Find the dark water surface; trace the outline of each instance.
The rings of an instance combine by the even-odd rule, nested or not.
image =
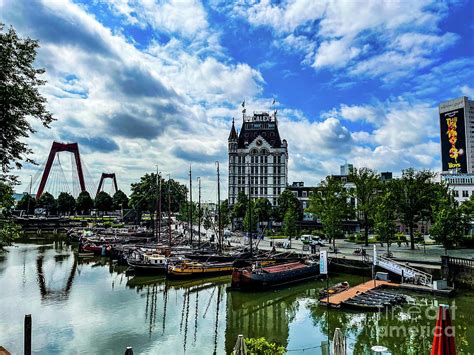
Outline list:
[[[257,293],[226,292],[230,277],[185,281],[167,281],[162,277],[139,277],[127,276],[123,267],[116,266],[105,259],[78,261],[68,245],[57,243],[48,245],[22,244],[9,248],[10,252],[0,258],[0,344],[16,355],[23,352],[23,320],[25,314],[33,314],[33,352],[40,354],[123,354],[126,346],[133,346],[135,354],[223,354],[231,352],[238,334],[253,337],[263,336],[284,346],[290,354],[322,354],[321,343],[328,340],[328,328],[331,339],[336,327],[342,328],[348,339],[349,354],[368,354],[372,345],[385,345],[392,354],[429,354],[437,304],[448,303],[455,307],[454,319],[458,354],[474,354],[474,293],[464,293],[451,300],[427,295],[410,293],[410,303],[387,314],[354,312],[331,310],[318,306],[316,301],[319,290],[325,286],[325,282],[315,281],[277,291]],[[353,284],[367,280],[353,275],[340,275],[331,278],[331,283],[346,280]]]

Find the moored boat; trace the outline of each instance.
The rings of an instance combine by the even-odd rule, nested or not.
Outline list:
[[[324,289],[320,291],[319,296],[320,299],[327,298],[328,294],[330,295],[328,296],[332,296],[346,290],[350,288],[349,282],[345,281],[340,283],[339,283],[332,286],[328,289]]]
[[[233,270],[233,262],[200,262],[184,261],[174,265],[169,265],[167,273],[168,277],[173,278],[200,277],[214,276],[216,275],[231,274]]]
[[[300,282],[305,280],[314,279],[319,276],[319,264],[311,261],[303,262],[299,261],[297,262],[291,262],[265,267],[259,267],[258,265],[254,265],[250,268],[246,268],[234,269],[232,276],[231,288],[243,290],[246,289],[258,289],[263,290],[269,287],[277,287],[282,285]]]
[[[167,257],[161,254],[143,254],[143,258],[138,260],[139,259],[128,259],[127,261],[129,265],[135,270],[135,273],[146,274],[162,274],[166,273],[168,265]]]

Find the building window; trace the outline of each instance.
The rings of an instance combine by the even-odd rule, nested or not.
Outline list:
[[[454,190],[453,192],[453,196],[455,197],[459,197],[459,191],[458,190]]]
[[[462,197],[469,197],[469,192],[467,190],[463,190],[462,193]]]
[[[302,197],[307,197],[307,191],[302,191]]]

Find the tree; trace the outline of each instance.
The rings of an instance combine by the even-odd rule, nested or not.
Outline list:
[[[376,211],[377,202],[377,198],[380,188],[380,176],[374,171],[368,168],[362,168],[360,169],[353,169],[349,177],[350,181],[354,183],[355,188],[351,193],[356,201],[356,215],[360,223],[364,228],[364,241],[366,246],[368,246],[368,241],[369,229],[373,224],[374,215]]]
[[[16,239],[20,236],[21,230],[19,226],[15,222],[9,218],[10,216],[10,211],[14,204],[13,191],[11,184],[3,182],[0,182],[0,252],[4,251],[4,247],[11,245],[15,239]]]
[[[172,179],[164,180],[160,175],[157,182],[157,173],[148,173],[141,177],[139,182],[131,184],[131,193],[129,201],[129,207],[135,209],[139,215],[144,211],[147,211],[153,214],[156,210],[159,193],[160,180],[161,178],[161,191],[162,211],[168,211],[168,198],[170,198],[171,212],[178,212],[182,203],[186,201],[187,187]]]
[[[82,191],[79,195],[76,201],[76,210],[78,213],[85,214],[89,214],[91,209],[94,207],[94,202],[91,197],[89,193],[86,191]]]
[[[44,192],[37,201],[37,207],[46,209],[46,214],[55,214],[57,211],[57,203],[53,196],[48,192]]]
[[[455,199],[447,186],[446,186],[438,190],[437,198],[433,207],[433,223],[431,227],[431,237],[437,242],[443,245],[446,255],[447,253],[447,249],[460,242],[463,238],[470,221],[468,216],[462,212],[463,210]]]
[[[380,236],[381,240],[387,242],[387,254],[389,254],[390,246],[391,242],[394,238],[395,234],[397,230],[396,226],[396,222],[397,218],[396,211],[393,201],[394,200],[393,193],[388,184],[380,197],[377,202],[376,211],[374,219],[374,226],[376,233]]]
[[[232,210],[232,218],[244,218],[247,210],[248,204],[248,198],[244,191],[240,191],[237,196],[237,198]]]
[[[298,220],[302,220],[304,212],[298,199],[289,189],[285,189],[280,195],[277,201],[279,206],[275,210],[275,220],[283,221],[286,211],[291,207],[297,214]]]
[[[223,228],[224,228],[230,224],[230,211],[228,203],[228,202],[227,198],[226,200],[222,201],[220,205],[221,220],[221,224]]]
[[[258,221],[259,222],[265,222],[269,220],[272,214],[272,210],[273,210],[272,206],[270,202],[267,198],[257,198],[255,201],[255,206],[254,206]]]
[[[255,207],[255,201],[251,201],[250,209],[248,208],[246,209],[246,213],[243,221],[244,231],[255,233],[257,228],[258,218]]]
[[[343,221],[349,218],[351,214],[351,210],[348,201],[349,194],[341,181],[332,177],[327,177],[325,181],[322,182],[319,190],[310,195],[310,205],[307,211],[317,215],[320,219],[325,233],[329,240],[332,240],[334,249],[335,249],[335,238],[343,234]]]
[[[298,216],[297,212],[292,208],[294,207],[289,207],[291,208],[288,208],[285,214],[283,222],[283,229],[284,233],[288,236],[290,240],[297,235],[297,226],[296,224],[298,220]]]
[[[58,197],[57,202],[57,208],[60,213],[66,214],[70,214],[74,212],[76,206],[76,202],[73,196],[70,194],[66,192],[61,192]]]
[[[111,211],[113,206],[113,202],[112,198],[107,192],[101,191],[97,194],[97,195],[94,202],[94,205],[97,210],[101,212],[106,212]]]
[[[286,351],[284,347],[272,342],[270,342],[263,337],[258,338],[246,338],[244,339],[248,354],[250,355],[254,354],[265,355],[282,355],[286,353]]]
[[[434,196],[434,185],[432,182],[434,175],[431,171],[427,170],[416,171],[411,168],[402,172],[402,177],[393,181],[391,185],[393,191],[394,201],[398,216],[409,229],[411,249],[415,250],[414,229],[416,223],[431,213],[429,209],[433,202]]]
[[[126,194],[123,191],[119,190],[113,195],[113,209],[116,210],[127,209],[128,207],[128,198]]]
[[[17,206],[16,207],[17,209],[26,211],[27,214],[33,214],[36,206],[36,199],[29,194],[24,194],[21,199],[17,202]]]
[[[0,210],[3,211],[9,211],[14,205],[15,201],[13,197],[13,189],[11,185],[11,184],[4,182],[0,181]]]
[[[21,169],[23,161],[35,163],[27,156],[33,152],[28,146],[25,139],[36,132],[27,118],[37,119],[47,128],[54,118],[45,108],[46,100],[39,92],[39,87],[45,84],[44,80],[39,79],[40,75],[44,73],[44,69],[38,69],[34,67],[36,55],[36,50],[39,46],[37,41],[29,38],[23,39],[18,37],[15,30],[11,27],[4,33],[4,25],[0,23],[0,120],[1,124],[0,137],[2,144],[0,158],[2,173],[0,180],[17,182],[17,177],[9,174],[13,168]]]

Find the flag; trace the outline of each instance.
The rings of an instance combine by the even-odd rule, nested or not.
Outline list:
[[[275,105],[275,101],[276,102],[274,97],[273,100],[272,105]]]
[[[242,113],[246,113],[246,109],[244,108],[242,111]]]
[[[244,99],[241,105],[243,107],[245,107],[245,99]]]

